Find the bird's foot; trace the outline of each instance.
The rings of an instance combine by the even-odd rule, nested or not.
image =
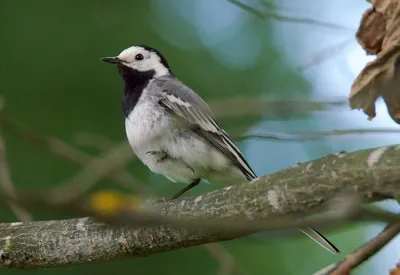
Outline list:
[[[145,153],[148,154],[158,157],[157,164],[167,159],[168,159],[168,154],[166,152],[162,151],[149,151]]]
[[[154,200],[154,203],[165,203],[172,200],[170,199],[172,198],[162,197],[164,198]]]

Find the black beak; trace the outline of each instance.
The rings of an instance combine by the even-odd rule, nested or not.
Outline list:
[[[105,57],[101,58],[101,62],[102,61],[109,63],[115,64],[119,64],[123,62],[120,58],[116,57]]]

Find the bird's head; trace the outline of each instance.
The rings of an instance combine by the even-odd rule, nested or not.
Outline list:
[[[161,53],[154,49],[150,47],[143,45],[136,45],[128,48],[122,51],[118,56],[112,57],[107,57],[101,58],[102,61],[115,64],[118,66],[119,70],[122,74],[137,73],[142,73],[146,74],[151,73],[155,77],[160,77],[166,75],[170,73],[170,68],[167,61]]]

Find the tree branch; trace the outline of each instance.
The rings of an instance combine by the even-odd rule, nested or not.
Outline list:
[[[237,0],[228,0],[229,2],[263,20],[267,19],[271,19],[279,21],[307,24],[322,26],[328,28],[334,29],[351,31],[351,29],[347,27],[332,23],[322,21],[311,18],[304,17],[304,18],[292,16],[288,16],[280,14],[275,11],[261,11],[248,5]]]
[[[235,262],[234,258],[228,250],[224,248],[223,244],[215,243],[204,244],[203,246],[210,254],[220,265],[218,273],[220,275],[226,275],[233,274],[233,272],[239,273],[238,268]],[[108,151],[112,149],[115,145],[112,141],[105,137],[97,135],[87,132],[80,132],[75,135],[75,139],[78,144],[86,145],[86,146],[95,148],[101,151]]]
[[[285,216],[295,213],[311,213],[337,194],[354,191],[362,198],[363,202],[371,202],[389,198],[398,198],[400,190],[400,166],[399,146],[391,146],[353,152],[332,154],[316,160],[298,165],[258,179],[251,183],[232,186],[196,197],[162,203],[153,206],[163,217],[187,217],[195,220],[199,218],[212,218],[231,221],[242,217],[256,221],[277,215]],[[131,256],[146,256],[155,253],[235,238],[252,232],[216,232],[193,228],[180,228],[164,226],[134,228],[126,226],[110,226],[90,218],[80,218],[67,220],[30,222],[22,223],[0,224],[0,254],[2,260],[0,267],[25,268],[58,266],[70,263],[75,264]]]
[[[344,260],[336,264],[332,264],[317,272],[313,275],[333,275],[350,274],[351,270],[355,268],[367,260],[374,255],[388,243],[400,233],[400,224],[396,223],[388,226],[378,235],[370,241],[365,244],[346,257]]]

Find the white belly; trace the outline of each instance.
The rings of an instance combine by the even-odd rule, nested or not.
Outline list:
[[[139,101],[135,108],[125,121],[126,131],[127,137],[132,148],[138,158],[154,172],[165,176],[172,181],[185,183],[189,183],[198,178],[208,179],[212,181],[226,179],[232,184],[237,183],[238,178],[243,179],[243,174],[234,167],[226,157],[201,138],[187,130],[177,127],[177,122],[172,118],[164,114],[164,110],[155,102],[148,101],[144,102]],[[148,152],[166,152],[170,158],[160,161],[160,155],[155,155]]]
[[[173,181],[188,183],[195,179],[196,174],[179,159],[167,159],[160,162],[160,155],[151,154],[154,152],[163,152],[171,149],[169,144],[173,143],[174,137],[173,133],[174,129],[173,120],[164,115],[163,111],[159,105],[150,101],[139,102],[135,107],[131,114],[125,119],[125,125],[127,137],[131,147],[140,160],[152,171],[156,173],[161,174]]]

